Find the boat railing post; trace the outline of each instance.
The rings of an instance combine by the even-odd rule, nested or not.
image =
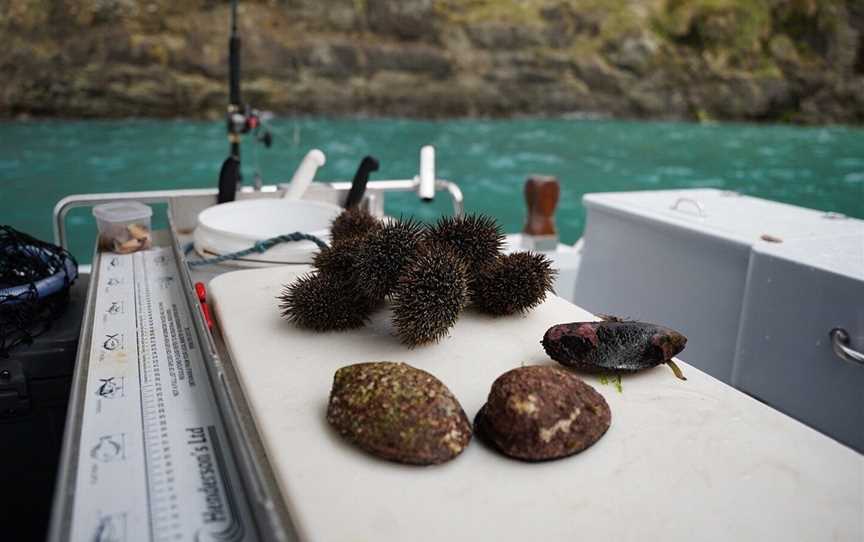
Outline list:
[[[173,199],[186,197],[215,196],[219,193],[217,188],[205,188],[201,189],[186,189],[107,193],[77,194],[64,197],[55,204],[53,211],[53,231],[55,244],[68,249],[68,238],[66,228],[66,218],[71,209],[91,206],[112,201],[137,201],[143,203],[166,203]],[[367,186],[371,198],[380,194],[382,201],[375,203],[383,210],[383,197],[386,192],[417,192],[419,179],[368,181]],[[463,194],[458,185],[450,180],[435,180],[435,190],[447,191],[451,199],[455,216],[461,216],[464,211]],[[256,194],[278,192],[280,187],[276,185],[264,185],[259,191],[249,187],[243,187],[242,192]],[[327,184],[334,190],[348,192],[351,186],[351,182],[332,182]]]
[[[453,207],[453,214],[457,217],[462,216],[464,212],[464,198],[461,190],[457,184],[453,182],[445,180],[438,180],[436,183],[436,189],[442,190],[446,190],[450,196]]]

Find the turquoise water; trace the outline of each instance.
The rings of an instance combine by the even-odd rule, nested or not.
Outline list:
[[[473,120],[429,121],[370,119],[279,119],[272,122],[276,138],[272,149],[243,143],[244,177],[251,181],[256,159],[266,184],[287,179],[308,148],[321,147],[329,158],[317,179],[350,179],[361,157],[369,153],[380,159],[381,169],[372,178],[410,178],[416,174],[420,146],[429,142],[437,147],[439,177],[457,181],[464,192],[467,209],[496,215],[507,231],[519,231],[524,217],[522,186],[528,173],[556,174],[563,184],[557,222],[565,243],[577,241],[585,224],[581,196],[588,192],[690,187],[715,187],[799,205],[864,218],[864,130],[844,127],[812,128],[723,124],[700,124],[582,120]],[[51,210],[62,196],[76,193],[214,186],[227,148],[222,122],[126,120],[122,121],[55,121],[0,124],[0,224],[8,224],[44,239],[51,240]],[[451,209],[445,194],[429,206],[407,193],[388,197],[387,213],[413,215],[428,219]],[[89,261],[95,225],[83,209],[70,215],[72,250],[83,261]]]

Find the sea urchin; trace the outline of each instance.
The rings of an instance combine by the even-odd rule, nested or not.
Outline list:
[[[356,267],[358,287],[371,299],[380,300],[391,294],[397,283],[404,267],[415,254],[421,239],[422,227],[418,222],[412,219],[393,221],[369,233],[363,240]]]
[[[464,260],[470,271],[474,271],[483,266],[490,264],[500,252],[504,238],[499,226],[493,218],[480,214],[446,217],[440,218],[437,223],[429,227],[425,235],[426,240],[451,248],[458,256]]]
[[[364,209],[357,207],[344,211],[333,220],[330,230],[332,243],[339,243],[348,239],[358,237],[362,237],[375,230],[381,227],[381,221]]]
[[[496,316],[524,313],[537,306],[544,300],[547,292],[551,292],[555,273],[549,260],[544,255],[528,252],[519,252],[498,256],[491,264],[484,267],[475,277],[470,288],[473,306],[480,312]]]
[[[310,273],[300,277],[290,285],[285,286],[279,298],[282,316],[299,326],[317,331],[345,330],[363,326],[375,308],[375,304],[356,290],[351,283],[341,280],[334,276],[322,273]]]
[[[356,237],[351,237],[334,243],[330,246],[322,249],[316,254],[313,260],[313,266],[324,274],[331,275],[345,281],[356,281],[355,272],[356,266],[362,246],[362,238]]]
[[[423,247],[405,268],[394,291],[392,305],[394,325],[402,342],[412,347],[440,340],[455,323],[468,298],[468,283],[467,274],[462,260],[447,248],[433,245]]]

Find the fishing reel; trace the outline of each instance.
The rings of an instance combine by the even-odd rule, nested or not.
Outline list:
[[[229,135],[229,139],[234,138],[239,142],[239,135],[251,133],[257,142],[261,143],[267,148],[271,147],[273,139],[272,133],[266,127],[266,122],[272,118],[272,113],[251,108],[247,105],[242,113],[238,111],[236,107],[230,107],[227,116],[227,127]]]
[[[222,165],[219,176],[219,189],[217,199],[218,204],[234,200],[237,188],[243,180],[240,169],[240,144],[242,135],[249,134],[254,137],[255,142],[263,144],[267,149],[272,146],[273,138],[272,134],[266,126],[266,122],[272,118],[272,113],[256,110],[246,105],[241,112],[239,107],[232,104],[228,109],[226,119],[228,138],[230,145],[230,153]],[[263,183],[257,161],[257,153],[253,152],[255,166],[254,185],[258,190]]]

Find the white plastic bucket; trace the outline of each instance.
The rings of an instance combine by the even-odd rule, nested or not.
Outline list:
[[[198,215],[198,224],[194,233],[194,245],[197,252],[205,259],[247,249],[259,241],[285,234],[297,232],[308,233],[329,242],[329,229],[331,221],[343,211],[339,206],[323,202],[304,200],[290,200],[265,198],[236,201],[214,206],[204,210]],[[251,254],[241,259],[224,262],[230,264],[255,266],[285,264],[309,264],[319,249],[312,241],[282,242],[260,254]]]

